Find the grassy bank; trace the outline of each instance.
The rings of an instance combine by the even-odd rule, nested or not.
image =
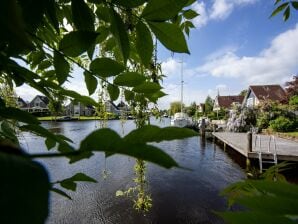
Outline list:
[[[102,119],[97,116],[81,116],[80,115],[79,120],[100,120]],[[38,117],[37,116],[38,120],[43,121],[53,121],[55,120],[55,117],[54,116],[47,116],[45,117]],[[116,119],[115,117],[111,117],[108,119]],[[57,116],[59,117],[56,117],[56,119],[60,118],[62,117]]]

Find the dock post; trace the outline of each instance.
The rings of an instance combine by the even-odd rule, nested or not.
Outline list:
[[[224,141],[224,152],[226,152],[226,143]]]
[[[206,132],[205,128],[206,122],[205,124],[205,119],[203,118],[201,122],[200,133],[201,131],[201,138],[204,138],[205,140],[205,132]]]
[[[247,147],[247,152],[252,152],[252,132],[247,132],[247,142],[248,140]]]

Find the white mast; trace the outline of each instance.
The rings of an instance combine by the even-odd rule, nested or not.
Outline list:
[[[182,57],[181,64],[181,114],[183,111],[183,86],[184,82],[183,79],[183,59]]]

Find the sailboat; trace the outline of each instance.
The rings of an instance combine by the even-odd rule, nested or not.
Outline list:
[[[180,112],[174,114],[173,118],[171,120],[171,125],[174,126],[181,127],[185,127],[190,126],[192,122],[190,118],[187,114],[183,112],[183,83],[184,85],[183,76],[183,60],[181,63],[181,107]]]

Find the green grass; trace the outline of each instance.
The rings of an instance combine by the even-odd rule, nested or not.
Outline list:
[[[293,137],[298,137],[298,131],[294,132],[280,133],[282,134]]]
[[[97,116],[81,116],[80,115],[79,120],[99,120],[101,119]],[[48,116],[44,117],[37,117],[38,120],[43,121],[50,121],[54,120],[55,117],[53,116]],[[58,116],[55,118],[59,118],[62,116]],[[110,118],[111,119],[113,119],[112,115]]]

